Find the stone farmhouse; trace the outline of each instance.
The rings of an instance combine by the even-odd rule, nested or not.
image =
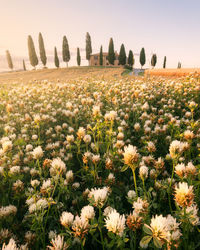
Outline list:
[[[99,60],[100,58],[100,53],[98,53],[90,55],[90,59],[89,64],[91,66],[100,66]],[[108,57],[108,53],[104,52],[103,55],[103,65],[101,66],[111,66],[113,65],[109,64]],[[117,52],[115,52],[115,58],[116,58],[114,62],[114,65],[112,66],[119,66],[119,60],[118,58],[119,56]]]

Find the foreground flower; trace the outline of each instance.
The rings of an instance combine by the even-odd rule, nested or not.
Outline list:
[[[66,245],[68,244],[64,242],[64,237],[59,235],[54,239],[53,238],[51,242],[52,246],[48,246],[48,249],[53,250],[64,250],[68,249],[69,245]]]
[[[74,236],[79,238],[83,239],[88,232],[89,230],[89,226],[90,226],[88,222],[89,221],[84,218],[82,218],[78,216],[76,216],[74,221],[72,225],[72,229],[74,232],[73,231]]]
[[[170,215],[166,216],[168,217],[163,217],[163,215],[157,215],[154,217],[152,217],[151,222],[149,227],[146,223],[144,226],[144,231],[149,235],[144,237],[143,237],[140,243],[140,246],[146,248],[153,237],[153,239],[154,245],[158,248],[162,248],[163,244],[167,244],[169,250],[173,244],[173,246],[178,246],[180,239],[181,233],[179,229],[179,224],[181,223],[177,223],[175,218]]]
[[[183,150],[183,143],[177,140],[173,141],[172,142],[170,145],[169,149],[170,155],[172,158],[173,159],[177,159],[175,158],[179,157]]]
[[[134,231],[140,228],[142,224],[143,220],[143,217],[142,217],[137,213],[134,211],[127,217],[126,223],[130,230],[131,229],[133,231]]]
[[[39,159],[43,157],[43,151],[41,147],[42,146],[39,146],[35,148],[32,152],[33,158],[35,159]]]
[[[189,185],[185,182],[181,183],[178,183],[178,185],[176,185],[175,190],[175,200],[178,205],[182,207],[184,207],[191,206],[193,203],[194,195],[193,190],[193,186],[187,186]]]
[[[108,214],[108,215],[105,219],[105,224],[106,222],[105,226],[108,230],[109,231],[114,233],[120,236],[122,236],[125,228],[125,217],[124,215],[120,215],[118,212],[114,211],[112,211],[112,212]]]
[[[84,206],[81,210],[81,218],[83,218],[87,220],[93,219],[95,215],[94,207],[93,207],[89,205],[88,206]]]
[[[68,212],[63,212],[60,218],[61,225],[62,224],[64,227],[68,227],[72,225],[74,219],[74,215],[72,213]]]
[[[124,163],[132,168],[133,168],[133,165],[135,169],[135,164],[137,163],[139,158],[139,153],[138,155],[137,149],[136,147],[129,144],[129,145],[124,147],[124,154],[123,152],[124,159]]]
[[[101,188],[95,189],[97,188],[92,188],[88,195],[88,198],[92,205],[96,206],[97,207],[103,207],[105,203],[107,200],[109,192],[109,188],[107,187],[103,187],[105,188]]]
[[[11,238],[7,246],[5,243],[4,243],[2,247],[2,250],[18,250],[17,246],[14,239],[12,238]]]

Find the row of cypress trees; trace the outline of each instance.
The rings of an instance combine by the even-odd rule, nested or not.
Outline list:
[[[134,56],[132,50],[129,50],[128,56],[127,58],[124,44],[122,44],[120,48],[119,56],[118,60],[120,65],[125,65],[127,64],[132,67],[135,61]],[[38,65],[39,61],[36,52],[33,40],[29,34],[28,39],[28,51],[30,63],[34,68]],[[41,62],[45,68],[47,63],[47,58],[43,38],[41,33],[39,33],[38,41],[39,45],[39,51]],[[68,63],[70,60],[70,53],[68,41],[64,35],[62,46],[62,58],[65,63],[68,68]],[[114,49],[114,43],[112,37],[109,42],[108,53],[108,60],[111,65],[113,65],[116,58],[116,55]],[[89,62],[90,56],[92,52],[92,47],[90,34],[87,31],[86,36],[86,58]],[[142,68],[146,64],[146,57],[144,48],[142,48],[140,52],[140,56],[139,60]],[[58,68],[60,64],[56,46],[54,49],[54,62],[56,67]],[[13,69],[13,64],[11,56],[7,49],[6,54],[8,65],[10,69]],[[157,58],[156,54],[153,54],[151,60],[151,66],[154,68],[157,62]],[[103,48],[101,45],[100,49],[99,64],[103,66]],[[77,48],[77,65],[80,66],[81,62],[80,50],[81,49]],[[166,66],[166,56],[164,57],[163,68],[167,67]],[[23,59],[23,69],[26,70],[25,62]],[[179,66],[180,68],[180,63]]]

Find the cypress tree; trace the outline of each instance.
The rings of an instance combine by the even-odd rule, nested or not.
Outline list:
[[[157,62],[157,58],[156,54],[153,54],[151,60],[151,66],[154,67],[155,67],[155,66]]]
[[[38,39],[39,43],[39,47],[40,57],[42,63],[45,68],[47,61],[47,59],[45,50],[43,38],[41,33],[39,33],[39,38]]]
[[[124,44],[122,44],[120,49],[119,58],[119,64],[121,65],[125,65],[126,63],[126,54]]]
[[[59,68],[59,59],[57,53],[57,49],[55,46],[54,51],[54,62],[56,67]]]
[[[166,68],[166,56],[164,57],[163,68]]]
[[[146,62],[146,59],[145,52],[144,48],[142,48],[140,54],[140,59],[141,69],[143,67]]]
[[[134,56],[132,50],[129,51],[128,60],[128,65],[132,67],[134,64]]]
[[[114,39],[110,38],[108,52],[108,60],[110,64],[114,65],[115,58],[114,45],[113,40]]]
[[[92,54],[92,50],[91,39],[90,35],[87,31],[86,36],[86,59],[88,60],[88,64],[89,63],[91,52]]]
[[[99,63],[102,67],[103,64],[103,49],[101,45],[100,50]]]
[[[33,41],[31,36],[29,34],[28,39],[28,47],[29,57],[30,63],[35,69],[36,65],[38,65],[38,60],[35,49]]]
[[[23,70],[26,71],[26,67],[24,59],[23,60]]]
[[[13,64],[11,56],[9,51],[7,49],[6,51],[6,55],[8,66],[12,71],[13,69]]]
[[[81,62],[80,50],[81,49],[77,48],[77,65],[80,66]]]
[[[70,53],[69,48],[68,41],[65,35],[63,38],[62,51],[62,53],[63,61],[66,62],[67,67],[68,67],[68,63],[70,60]]]

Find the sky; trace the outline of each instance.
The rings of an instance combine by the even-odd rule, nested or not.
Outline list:
[[[9,50],[11,54],[15,68],[22,68],[22,59],[25,59],[28,69],[29,65],[27,42],[28,35],[31,35],[34,41],[37,54],[39,55],[38,46],[38,33],[42,33],[48,58],[47,67],[54,67],[53,60],[54,47],[56,46],[59,53],[61,67],[66,65],[62,62],[61,49],[62,51],[62,41],[64,34],[67,37],[71,53],[70,66],[76,65],[76,49],[78,46],[81,50],[81,65],[87,65],[85,58],[85,40],[86,32],[89,32],[92,40],[92,48],[94,53],[99,51],[101,44],[105,53],[108,49],[108,44],[111,37],[114,41],[115,50],[119,52],[120,46],[124,43],[127,55],[130,48],[135,55],[135,67],[139,67],[139,59],[138,54],[144,46],[147,59],[144,67],[148,68],[150,65],[150,58],[153,53],[157,54],[158,61],[156,67],[162,67],[164,56],[167,56],[167,68],[177,67],[179,60],[182,64],[182,67],[200,67],[200,0],[0,0],[0,71],[8,70],[5,55],[5,50]]]

